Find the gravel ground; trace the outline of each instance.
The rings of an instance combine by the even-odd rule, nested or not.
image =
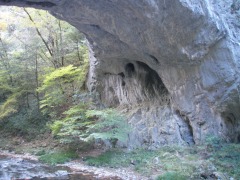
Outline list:
[[[138,174],[129,168],[118,168],[118,169],[102,167],[95,167],[86,165],[77,160],[67,163],[63,164],[65,165],[72,169],[74,171],[79,171],[89,173],[93,173],[97,179],[101,179],[105,177],[115,177],[114,179],[116,178],[124,180],[148,180],[149,178],[142,176]]]

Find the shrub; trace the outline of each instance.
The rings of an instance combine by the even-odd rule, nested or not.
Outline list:
[[[88,126],[88,130],[89,134],[87,138],[86,137],[87,140],[92,138],[96,139],[109,140],[112,144],[114,148],[118,140],[126,143],[128,131],[129,130],[128,125],[126,121],[122,115],[115,110],[113,109],[106,109],[104,110],[88,110],[86,113],[86,117],[89,119],[94,119],[94,122]]]
[[[205,145],[207,145],[208,150],[214,151],[220,148],[224,142],[223,139],[222,139],[219,137],[211,135],[207,135],[209,136],[206,136],[205,143]]]
[[[18,113],[13,114],[12,116],[2,122],[1,123],[0,125],[2,129],[5,133],[9,133],[15,135],[19,135],[23,136],[26,140],[30,140],[34,138],[40,134],[46,132],[47,130],[46,126],[47,118],[46,116],[43,116],[37,109],[34,104],[31,110],[25,107],[21,107]]]

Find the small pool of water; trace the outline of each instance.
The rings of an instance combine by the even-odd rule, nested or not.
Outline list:
[[[95,177],[94,176],[94,175],[75,172],[74,173],[67,167],[62,166],[58,166],[54,167],[45,165],[35,161],[27,160],[19,158],[12,158],[8,157],[0,156],[0,180],[91,180],[100,179]]]

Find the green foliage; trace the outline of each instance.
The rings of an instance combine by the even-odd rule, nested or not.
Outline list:
[[[116,160],[118,156],[118,152],[110,151],[108,151],[96,157],[92,157],[88,156],[84,159],[87,163],[89,165],[99,167],[109,166],[115,168],[119,166],[119,164],[123,166],[126,165],[125,163],[123,164],[117,160]]]
[[[88,59],[86,59],[83,65],[79,67],[75,67],[71,65],[65,67],[59,68],[45,75],[45,77],[43,81],[43,85],[38,89],[39,92],[44,93],[44,96],[40,103],[40,109],[41,107],[43,113],[45,114],[49,114],[52,118],[57,118],[67,109],[71,106],[72,106],[73,98],[72,98],[76,92],[80,90],[84,84],[86,80],[86,76],[88,71]]]
[[[74,81],[74,78],[80,73],[80,69],[76,68],[78,67],[73,67],[73,65],[69,65],[69,66],[59,68],[55,70],[49,74],[46,75],[41,88],[39,88],[39,91],[45,91],[50,88],[51,89],[59,83],[68,83]]]
[[[89,106],[86,104],[81,104],[71,108],[63,113],[67,116],[64,119],[55,121],[50,127],[54,135],[60,136],[60,142],[68,144],[68,143],[72,143],[76,141],[83,141],[90,142],[95,139],[108,140],[113,143],[113,147],[118,140],[125,142],[127,138],[128,126],[126,122],[122,116],[113,109],[97,110],[88,110]]]
[[[2,120],[8,117],[9,117],[15,113],[18,112],[19,107],[19,103],[21,96],[24,92],[22,91],[23,92],[18,92],[13,94],[7,98],[7,99],[0,107],[0,120]]]
[[[221,147],[221,146],[224,142],[223,139],[219,138],[221,137],[212,136],[214,135],[210,135],[206,136],[206,138],[204,144],[207,145],[209,151],[212,150],[210,151],[214,151]]]
[[[50,91],[44,95],[44,97],[40,102],[40,109],[42,110],[43,114],[47,114],[51,116],[52,118],[56,117],[57,114],[61,113],[61,106],[63,106],[67,103],[67,99],[66,101],[64,94],[61,90],[62,89],[57,88],[54,90]],[[58,113],[59,110],[60,112]]]
[[[135,165],[135,170],[143,174],[148,175],[150,171],[150,169],[149,165],[154,157],[157,155],[157,151],[151,151],[140,149],[139,150],[135,150],[130,152],[124,152],[120,150],[115,150],[107,151],[104,153],[96,157],[92,157],[88,156],[85,160],[88,165],[97,166],[97,167],[101,166],[108,167],[116,168],[123,167],[127,167],[131,165]]]
[[[199,167],[203,166],[201,161],[196,161],[198,155],[190,155],[189,150],[185,147],[180,147],[170,146],[168,147],[163,147],[158,150],[154,151],[141,149],[128,152],[118,150],[108,151],[97,157],[87,157],[86,160],[87,164],[95,166],[99,166],[112,167],[114,168],[119,167],[123,167],[134,166],[135,170],[140,173],[146,175],[151,175],[151,173],[157,169],[161,172],[175,172],[185,177],[193,177],[196,179],[200,176],[195,177],[196,172]]]
[[[155,151],[145,150],[134,150],[130,152],[126,152],[118,150],[114,150],[108,151],[96,157],[86,157],[85,161],[89,165],[96,166],[113,167],[113,168],[134,166],[135,170],[145,175],[151,175],[157,169],[161,175],[156,179],[173,179],[173,180],[177,179],[181,180],[190,179],[202,179],[204,176],[208,179],[214,178],[221,179],[220,177],[215,177],[214,173],[219,174],[224,174],[225,178],[228,179],[232,178],[237,179],[240,177],[240,144],[228,144],[224,143],[218,148],[214,150],[216,151],[208,150],[208,145],[187,147],[171,146],[163,147]]]
[[[46,163],[52,165],[61,164],[71,160],[77,158],[78,156],[75,152],[69,151],[65,152],[59,152],[48,154],[47,154],[40,156],[39,160],[44,163]]]
[[[0,128],[2,133],[20,136],[27,140],[31,140],[50,129],[47,125],[51,124],[52,132],[57,135],[62,143],[68,144],[71,149],[79,144],[79,137],[85,138],[84,134],[86,134],[85,130],[89,124],[84,118],[87,110],[82,107],[78,98],[85,89],[85,84],[89,66],[89,60],[87,42],[83,34],[78,32],[78,30],[67,23],[53,17],[46,11],[41,11],[33,9],[26,9],[11,7],[0,8],[2,16],[0,19],[0,107]],[[88,148],[90,144],[81,142],[81,148]],[[81,115],[81,108],[83,108],[83,112]]]
[[[86,117],[90,119],[96,119],[95,123],[91,124],[88,126],[88,130],[89,136],[86,138],[90,138],[106,140],[112,140],[115,144],[114,140],[119,140],[123,142],[125,142],[127,139],[128,132],[129,128],[127,123],[123,116],[115,110],[113,109],[107,109],[103,110],[88,110],[86,113]],[[114,143],[113,146],[115,146]]]
[[[224,143],[226,144],[222,144],[222,146],[216,149],[212,154],[212,158],[210,159],[213,164],[215,164],[218,170],[218,171],[225,172],[232,177],[236,178],[237,180],[240,176],[240,144],[230,144]]]
[[[49,126],[52,131],[53,136],[54,135],[57,135],[63,127],[64,125],[65,124],[61,121],[55,121],[54,123]]]
[[[205,143],[209,145],[212,144],[218,145],[219,144],[223,142],[223,140],[219,137],[214,136],[210,135],[208,135],[207,137],[206,135]]]
[[[81,49],[82,58],[83,58],[81,65],[80,71],[77,77],[77,81],[78,83],[76,88],[79,90],[81,90],[83,88],[86,81],[89,68],[89,57],[88,50],[87,46],[82,46]]]
[[[5,96],[3,95],[8,94],[12,93],[12,88],[9,86],[5,84],[1,84],[3,85],[0,85],[0,94],[1,92],[0,96]]]
[[[76,141],[80,142],[80,137],[82,137],[85,135],[85,131],[87,127],[87,126],[90,122],[87,121],[85,117],[85,112],[87,109],[87,105],[85,104],[80,104],[70,108],[70,109],[64,112],[64,114],[67,116],[64,119],[55,121],[54,123],[50,125],[50,127],[52,131],[53,134],[59,136],[60,138],[60,142],[64,144],[73,143]]]
[[[168,172],[158,177],[157,180],[187,180],[187,177],[184,176],[176,172]]]
[[[10,95],[12,92],[13,94],[14,89],[15,88],[13,88],[9,85],[7,72],[6,70],[0,70],[0,104],[3,100],[4,102],[9,94]]]
[[[40,150],[34,155],[38,156],[42,156],[46,154],[46,152],[43,148],[42,150]]]
[[[0,123],[0,127],[2,128],[5,133],[9,133],[15,135],[19,135],[23,137],[28,140],[31,140],[36,137],[40,134],[43,134],[47,129],[46,127],[47,117],[42,115],[37,109],[36,105],[32,104],[32,108],[30,109],[26,108],[22,108],[16,113],[10,117]]]
[[[41,11],[33,9],[12,8],[0,8],[3,16],[0,20],[0,91],[0,128],[17,135],[25,135],[29,137],[35,137],[37,133],[40,133],[47,129],[46,125],[47,117],[49,121],[56,119],[63,119],[68,115],[63,113],[80,102],[74,97],[80,94],[84,87],[89,66],[88,57],[88,49],[86,45],[86,40],[83,34],[79,33],[78,30],[66,23],[52,16],[46,11]],[[53,133],[56,133],[62,129],[61,122],[56,122]],[[71,124],[71,121],[65,123]],[[15,20],[18,16],[18,21]]]

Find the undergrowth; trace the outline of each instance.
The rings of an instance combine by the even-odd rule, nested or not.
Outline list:
[[[232,178],[236,179],[240,177],[240,144],[229,144],[223,143],[219,141],[214,141],[217,143],[209,145],[209,143],[201,146],[184,147],[174,146],[169,146],[163,147],[158,150],[153,151],[140,149],[127,152],[116,150],[107,151],[99,156],[97,157],[86,157],[85,161],[88,165],[97,166],[110,167],[115,168],[132,166],[138,172],[144,175],[150,176],[153,174],[158,174],[157,180],[173,180],[196,179],[222,179],[223,177],[228,179],[232,177]]]
[[[24,137],[25,140],[30,141],[35,138],[42,134],[48,130],[47,126],[46,128],[47,117],[43,115],[36,109],[31,109],[23,108],[19,110],[19,112],[13,115],[7,119],[3,121],[0,122],[0,129],[3,134],[10,134],[14,136]]]
[[[44,163],[52,165],[60,164],[64,163],[73,159],[75,159],[79,156],[75,153],[77,152],[69,151],[65,151],[67,152],[58,152],[49,154],[45,154],[41,156],[40,156],[39,160]]]
[[[99,167],[100,166],[113,167],[111,168],[125,167],[131,165],[136,165],[136,170],[140,170],[148,161],[149,159],[153,158],[156,154],[156,152],[154,151],[137,150],[130,152],[124,152],[120,150],[111,150],[104,153],[97,157],[91,157],[89,156],[85,159],[88,165],[91,165]]]
[[[112,147],[115,147],[118,141],[122,142],[126,142],[129,129],[127,124],[123,116],[114,109],[94,110],[90,110],[89,105],[83,103],[72,107],[68,110],[63,113],[67,116],[63,119],[57,120],[52,123],[49,126],[52,131],[53,135],[60,139],[60,143],[67,145],[77,144],[81,144],[82,142],[89,143],[93,143],[97,140],[108,141],[111,143]]]
[[[158,179],[155,180],[186,180],[187,178],[187,177],[176,172],[167,172],[162,175],[156,178]]]
[[[218,171],[225,172],[232,177],[235,177],[237,180],[240,176],[240,144],[224,144],[223,146],[219,147],[213,151],[212,156],[210,159],[213,164],[215,164],[218,170]]]
[[[125,152],[117,150],[108,151],[101,155],[97,157],[86,157],[86,161],[88,165],[98,166],[113,167],[113,168],[122,167],[133,166],[136,171],[146,175],[151,175],[152,171],[157,170],[161,173],[167,171],[174,171],[183,173],[183,175],[190,176],[195,170],[195,166],[197,166],[196,162],[196,157],[189,155],[185,149],[187,148],[171,147],[165,147],[155,151],[147,150],[139,149],[141,150],[136,150],[129,152]],[[185,162],[181,160],[185,157]]]

